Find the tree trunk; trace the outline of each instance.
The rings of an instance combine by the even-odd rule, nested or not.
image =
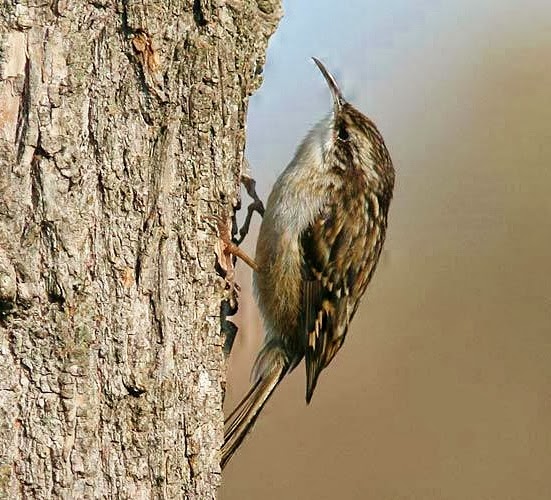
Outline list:
[[[237,204],[245,138],[244,125],[248,96],[258,87],[267,41],[280,17],[279,0],[142,0],[111,0],[31,2],[11,0],[0,5],[0,391],[0,498],[214,498],[219,481],[219,448],[222,437],[222,405],[225,368],[220,327],[221,302],[228,293],[215,270],[217,233],[209,216]]]

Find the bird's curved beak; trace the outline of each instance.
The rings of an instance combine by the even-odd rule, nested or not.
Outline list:
[[[321,61],[314,57],[311,57],[316,64],[320,70],[324,77],[328,85],[332,95],[333,96],[335,112],[338,112],[344,103],[346,102],[334,78],[325,67]]]

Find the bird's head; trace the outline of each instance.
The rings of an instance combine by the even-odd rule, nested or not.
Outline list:
[[[326,168],[340,170],[346,172],[361,171],[369,178],[375,181],[388,170],[392,168],[389,154],[386,148],[382,137],[374,123],[345,99],[334,78],[325,67],[320,60],[313,58],[328,84],[333,100],[333,109],[330,117],[322,122],[320,132],[328,139],[324,145],[324,162]]]

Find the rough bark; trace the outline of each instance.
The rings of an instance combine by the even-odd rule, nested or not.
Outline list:
[[[216,232],[208,217],[234,205],[238,199],[247,98],[258,87],[267,41],[280,16],[279,0],[92,1],[7,2],[0,6],[0,407],[0,498],[214,498],[219,481],[219,447],[222,437],[222,405],[225,370],[220,310],[227,292],[215,269]]]

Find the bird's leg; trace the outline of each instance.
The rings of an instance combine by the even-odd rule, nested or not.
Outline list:
[[[220,238],[224,246],[223,252],[227,255],[231,254],[241,259],[255,271],[258,271],[258,266],[254,260],[239,247],[249,232],[252,216],[256,211],[262,218],[265,210],[263,204],[256,192],[256,181],[248,175],[249,169],[248,163],[245,159],[246,164],[245,167],[246,173],[241,175],[241,181],[252,201],[247,208],[247,214],[244,222],[239,231],[239,238],[234,238],[225,221],[218,217],[218,229]],[[232,229],[237,227],[235,212],[232,216]]]
[[[255,271],[258,271],[258,266],[256,262],[243,250],[232,239],[231,233],[226,222],[221,218],[217,218],[219,237],[223,245],[222,251],[226,256],[231,254],[241,259]]]
[[[265,209],[263,203],[258,196],[256,192],[256,181],[247,174],[242,174],[241,181],[250,197],[253,201],[247,208],[247,215],[243,224],[239,231],[239,237],[236,242],[237,245],[241,244],[245,237],[247,236],[250,226],[252,216],[256,211],[263,218]]]

